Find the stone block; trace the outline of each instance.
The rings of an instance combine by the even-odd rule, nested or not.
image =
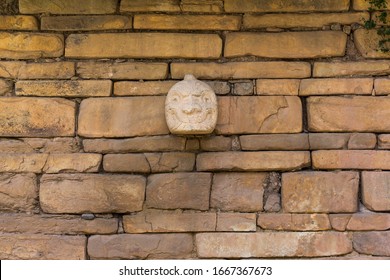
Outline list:
[[[242,150],[248,150],[252,151],[259,150],[309,150],[309,141],[308,134],[265,134],[263,135],[246,135],[240,136],[240,141]]]
[[[236,231],[242,232],[247,231],[256,231],[256,214],[254,213],[224,213],[220,212],[217,216],[217,222],[216,231],[227,231],[225,232]]]
[[[98,172],[99,170],[100,164],[102,160],[102,155],[98,154],[77,153],[67,154],[60,154],[50,154],[49,155],[45,164],[42,171],[46,173],[59,173],[66,172],[64,173],[83,172],[87,173],[94,172]]]
[[[331,62],[315,62],[313,70],[313,77],[327,77],[350,76],[363,76],[382,75],[386,75],[390,74],[390,62],[386,60],[366,60],[364,61],[342,62],[333,61]]]
[[[390,211],[390,172],[366,172],[362,172],[362,200],[364,205],[369,209],[375,211]]]
[[[206,151],[228,151],[232,149],[232,138],[223,136],[212,136],[208,137],[202,137],[200,140],[200,146],[201,150]]]
[[[347,79],[337,78],[325,79],[305,79],[301,80],[299,92],[299,96],[322,95],[371,95],[373,88],[373,78],[353,78]]]
[[[378,135],[378,148],[381,149],[390,149],[390,134],[382,134]]]
[[[36,62],[27,63],[24,61],[0,61],[0,77],[6,78],[17,79],[23,79],[27,80],[32,79],[67,79],[73,77],[75,74],[75,63],[66,61],[62,62],[56,62],[34,63]]]
[[[121,2],[120,11],[123,12],[180,12],[181,10],[179,4],[180,0],[158,0],[160,1],[152,0],[122,0]]]
[[[259,95],[298,95],[300,80],[296,79],[258,79],[256,82],[256,94]]]
[[[315,231],[330,230],[331,227],[328,215],[324,214],[300,214],[266,213],[260,213],[257,219],[257,223],[262,229],[267,230],[293,231]]]
[[[118,0],[85,0],[81,1],[75,0],[19,0],[19,7],[20,13],[27,14],[49,13],[52,14],[98,14],[115,13]]]
[[[377,31],[375,30],[357,29],[354,33],[354,42],[357,49],[364,58],[388,58],[390,57],[390,53],[388,52],[383,52],[379,50],[378,49],[378,43],[381,38],[377,33]]]
[[[0,18],[0,30],[38,30],[38,22],[36,18],[32,16],[16,15],[1,15]]]
[[[390,231],[382,232],[373,232],[357,232],[353,234],[353,247],[357,252],[368,255],[381,256],[390,256],[390,243],[388,242],[390,238]]]

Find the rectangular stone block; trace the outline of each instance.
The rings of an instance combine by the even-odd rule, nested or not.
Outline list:
[[[382,232],[377,232],[357,232],[353,234],[353,247],[357,252],[368,255],[390,256],[390,243],[388,242],[390,238],[390,231]]]
[[[112,82],[108,80],[103,81],[101,80],[76,80],[60,81],[17,81],[15,87],[15,91],[16,95],[21,96],[42,96],[46,97],[50,96],[63,97],[81,97],[104,96],[110,96],[111,92]]]
[[[4,32],[0,32],[0,58],[13,59],[33,59],[44,58],[59,57],[63,55],[64,49],[64,39],[63,35],[56,34],[38,33],[26,33],[20,32],[16,33]]]
[[[138,211],[142,210],[145,192],[145,178],[141,176],[131,175],[108,175],[96,174],[92,175],[82,174],[64,174],[62,175],[43,175],[40,182],[40,204],[43,211],[49,213],[124,213]]]
[[[378,148],[381,149],[390,149],[390,134],[382,134],[378,135]]]
[[[65,138],[60,137],[58,138],[47,139],[45,138],[34,138],[4,139],[0,139],[0,153],[33,153],[37,152],[44,153],[72,153],[81,151],[81,143],[78,138],[63,137]]]
[[[142,82],[124,81],[114,83],[114,95],[122,96],[126,96],[161,95],[166,95],[172,86],[178,82],[176,81],[154,81]]]
[[[26,172],[41,173],[44,166],[48,158],[48,154],[30,153],[22,154],[24,153],[4,153],[6,154],[1,154],[0,159],[0,172]]]
[[[58,98],[24,98],[20,97],[16,98],[10,97],[0,98],[0,123],[2,124],[0,127],[0,137],[45,137],[68,136],[73,136],[75,131],[75,102]]]
[[[222,51],[222,41],[218,34],[195,34],[173,33],[106,33],[102,34],[71,34],[66,38],[65,57],[74,58],[169,58],[182,58],[205,59],[219,58]]]
[[[240,136],[241,149],[244,150],[254,151],[259,150],[309,150],[309,141],[308,134],[266,134],[262,135],[246,135]]]
[[[185,209],[208,210],[209,208],[209,203],[212,173],[170,173],[165,174],[159,174],[149,175],[146,192],[146,204],[148,208],[171,209],[176,209],[181,208]]]
[[[40,13],[59,14],[98,14],[115,13],[118,0],[85,0],[81,1],[75,0],[19,0],[19,9],[21,13],[26,14],[36,14]]]
[[[390,112],[388,109],[390,105],[390,99],[386,97],[368,97],[355,96],[351,97],[309,97],[307,101],[308,121],[309,131],[326,132],[385,132],[390,131]]]
[[[32,16],[14,15],[1,15],[0,18],[0,30],[38,30],[38,22],[36,18]]]
[[[345,95],[349,94],[354,95],[371,95],[373,88],[373,78],[352,78],[348,79],[334,78],[332,79],[305,79],[301,80],[299,92],[299,96],[322,95]]]
[[[257,232],[255,233],[202,233],[196,234],[196,244],[198,257],[203,258],[261,258],[266,257],[270,258],[281,257],[313,257],[339,255],[343,255],[352,252],[352,243],[347,234],[338,232]]]
[[[356,149],[354,150],[363,149],[374,149],[376,146],[377,141],[376,139],[376,135],[372,133],[353,133],[352,135],[351,133],[348,143],[348,149]]]
[[[296,79],[258,79],[256,82],[256,94],[259,95],[298,95],[300,80]]]
[[[283,173],[282,178],[282,207],[285,212],[300,213],[314,213],[318,212],[329,213],[352,212],[357,212],[358,207],[359,174],[356,172],[321,172],[307,172],[287,173]]]
[[[390,74],[390,62],[386,60],[364,60],[366,61],[346,62],[339,62],[335,61],[329,62],[315,62],[313,70],[313,77],[327,77],[350,76],[363,76],[382,75],[386,75]]]
[[[54,16],[56,17],[49,16],[45,16],[41,17],[41,29],[44,30],[70,31],[91,30],[105,30],[128,29],[132,29],[132,19],[130,16],[108,15],[103,15],[101,16]]]
[[[382,79],[375,79],[374,82],[375,95],[389,95],[390,93],[390,79],[384,78],[380,78]]]
[[[241,232],[246,231],[256,231],[256,214],[254,213],[218,213],[217,218],[217,224],[216,231],[237,231]]]
[[[219,136],[213,136],[209,137],[205,137],[200,139],[200,149],[204,151],[228,151],[232,149],[232,139],[231,137]]]
[[[24,61],[0,61],[0,77],[4,78],[19,79],[23,79],[27,80],[32,79],[67,79],[73,77],[75,74],[75,62],[59,62],[37,63],[27,63]]]
[[[388,213],[373,213],[367,212],[369,213],[361,213],[353,214],[348,220],[346,227],[347,230],[360,231],[369,231],[382,230],[386,230],[390,229],[390,214]]]
[[[0,78],[0,96],[3,96],[11,93],[13,88],[13,83],[6,80],[1,80]]]
[[[180,7],[182,11],[187,12],[193,12],[212,13],[217,13],[222,12],[224,11],[223,7],[224,5],[222,0],[181,0],[181,2]]]
[[[362,172],[362,200],[365,206],[369,209],[373,211],[390,211],[390,172],[366,172]]]
[[[179,12],[181,11],[180,6],[180,0],[122,0],[121,2],[120,11],[123,12]]]
[[[364,0],[353,0],[352,2],[354,11],[355,10],[368,10],[370,7],[371,6],[369,2]],[[387,3],[387,7],[390,8],[387,0],[383,1],[386,3]]]
[[[346,47],[347,35],[340,31],[311,31],[307,32],[292,32],[270,33],[256,33],[252,32],[242,33],[238,32],[234,33],[227,33],[224,52],[224,57],[231,57],[248,56],[250,55],[267,58],[314,58],[340,56],[344,56]]]
[[[196,163],[198,171],[276,171],[297,170],[310,165],[310,152],[299,152],[289,151],[283,152],[275,151],[273,152],[211,152],[198,154]]]
[[[271,230],[294,231],[313,231],[330,230],[331,227],[328,215],[324,214],[300,214],[266,213],[261,213],[258,215],[257,222],[258,226],[265,230]]]
[[[99,170],[100,164],[102,160],[102,155],[98,154],[76,153],[71,154],[49,154],[46,162],[43,168],[43,172],[48,173],[60,173],[64,172],[68,173],[79,172],[84,172],[88,173],[93,172],[98,172]]]
[[[351,135],[350,133],[309,133],[309,139],[310,149],[313,150],[321,150],[342,149],[347,149],[349,140]]]
[[[222,79],[226,80],[233,79],[245,79],[268,78],[301,78],[310,77],[311,73],[311,67],[309,63],[303,62],[290,62],[269,61],[265,62],[238,62],[216,63],[171,63],[171,74],[173,79],[183,79],[186,73],[191,73],[199,79]]]
[[[354,33],[354,43],[357,49],[364,58],[374,58],[372,59],[379,58],[390,58],[390,53],[381,51],[378,47],[378,42],[382,39],[380,35],[377,34],[377,30],[376,30],[357,29]]]

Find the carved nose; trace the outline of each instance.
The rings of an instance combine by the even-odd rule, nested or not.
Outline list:
[[[200,105],[195,103],[190,103],[192,104],[187,104],[182,110],[183,112],[187,114],[191,114],[201,112],[201,110],[202,110]]]

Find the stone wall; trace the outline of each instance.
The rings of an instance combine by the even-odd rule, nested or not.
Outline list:
[[[362,28],[363,23],[369,16],[366,0],[279,1],[263,0],[4,0],[0,6],[0,176],[0,259],[77,259],[318,258],[365,259],[390,258],[390,78],[390,54],[378,52],[376,33]],[[165,96],[172,85],[183,78],[186,73],[209,83],[218,95],[219,115],[215,132],[210,136],[184,137],[169,134],[164,115]]]

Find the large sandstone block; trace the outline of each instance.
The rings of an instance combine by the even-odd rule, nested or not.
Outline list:
[[[376,135],[372,133],[309,133],[310,150],[320,150],[343,149],[374,149],[376,145]]]
[[[308,213],[323,212],[327,213],[354,212],[358,210],[359,173],[355,172],[311,172],[284,173],[282,176],[282,207],[285,212],[302,213]]]
[[[19,9],[21,13],[26,14],[51,13],[49,14],[98,14],[115,13],[118,0],[85,0],[81,1],[77,0],[19,0]]]
[[[347,234],[336,232],[258,232],[256,233],[202,233],[196,234],[196,239],[197,253],[200,258],[254,258],[267,257],[271,258],[280,257],[313,257],[339,255],[343,255],[352,252],[352,243]]]
[[[257,219],[257,223],[262,229],[267,230],[272,230],[295,231],[311,231],[330,230],[331,227],[328,215],[324,214],[302,214],[264,213],[260,213]]]
[[[71,174],[67,175],[46,175],[42,176],[40,186],[40,204],[43,211],[49,213],[124,213],[142,210],[145,192],[145,178],[141,176],[131,175],[104,175]]]
[[[123,0],[121,1],[120,10],[122,12],[179,12],[181,11],[178,0],[158,0],[160,1],[152,0]]]
[[[369,212],[367,213],[360,213],[354,214],[350,217],[349,218],[346,227],[347,230],[360,231],[384,230],[386,230],[390,229],[390,214],[388,213],[380,213],[376,214],[376,213]]]
[[[0,172],[26,172],[41,173],[43,168],[48,160],[48,154],[34,153],[5,153],[0,155]]]
[[[289,150],[287,151],[296,150],[309,150],[309,139],[308,134],[299,133],[301,134],[275,134],[253,135],[246,135],[240,136],[240,141],[242,150],[247,150],[251,151],[260,150]]]
[[[133,96],[156,95],[166,95],[172,86],[178,82],[176,81],[146,81],[148,82],[140,81],[142,82],[134,81],[122,81],[118,82],[115,82],[114,87],[114,95],[123,96]]]
[[[108,15],[103,15],[101,16],[54,16],[56,17],[49,16],[45,16],[41,18],[41,29],[44,30],[72,31],[89,30],[103,30],[126,29],[132,29],[132,19],[130,16]]]
[[[388,58],[390,57],[390,53],[388,52],[383,52],[379,50],[378,49],[378,43],[382,38],[377,34],[377,30],[376,30],[357,29],[354,33],[354,39],[355,45],[358,50],[363,57],[366,58]]]
[[[32,16],[15,15],[9,16],[8,15],[2,16],[1,14],[0,19],[0,30],[38,30],[38,22],[36,18]]]
[[[390,172],[362,172],[362,199],[365,206],[369,209],[375,211],[390,211]]]
[[[33,153],[37,152],[42,153],[70,153],[79,152],[81,149],[81,142],[78,138],[62,137],[49,139],[45,138],[36,138],[2,139],[0,141],[0,153]]]
[[[75,75],[75,63],[66,61],[60,62],[56,62],[34,63],[36,62],[27,63],[24,61],[0,61],[0,77],[6,78],[17,79],[23,79],[27,80],[32,79],[69,79]]]
[[[271,33],[227,33],[224,52],[224,57],[231,57],[246,56],[250,55],[267,58],[314,58],[338,56],[343,56],[345,52],[347,37],[345,33],[337,31],[313,31],[309,32],[293,32]]]
[[[217,216],[217,222],[216,231],[229,231],[227,232],[234,231],[242,232],[247,231],[256,231],[256,214],[254,213],[224,213],[220,212]]]
[[[94,172],[98,172],[100,164],[102,160],[102,155],[98,154],[77,153],[67,154],[63,154],[58,153],[54,154],[50,154],[47,158],[47,160],[43,168],[43,172],[48,173],[57,173],[64,172],[68,173],[77,172],[87,172],[85,173]]]
[[[102,98],[96,99],[92,98],[81,101],[78,126],[78,134],[85,137],[119,137],[138,136],[151,135],[168,134],[169,132],[165,119],[164,107],[165,101],[165,97],[157,96],[153,97],[113,98]]]
[[[349,76],[363,76],[382,75],[386,75],[390,74],[390,62],[386,60],[365,60],[367,61],[345,62],[338,62],[334,61],[330,62],[315,62],[313,70],[313,77],[326,77]]]
[[[299,96],[320,95],[345,95],[349,94],[354,95],[371,95],[373,88],[373,78],[363,78],[345,79],[335,78],[333,79],[305,79],[301,80],[299,92]]]
[[[103,34],[72,34],[67,37],[66,41],[65,56],[72,58],[168,58],[193,58],[204,59],[219,58],[222,50],[222,40],[217,34],[195,34],[173,33],[105,33]]]
[[[75,102],[63,99],[54,98],[6,98],[0,98],[0,136],[5,137],[45,137],[68,136],[73,136],[75,131]]]
[[[375,79],[374,83],[375,95],[389,95],[390,93],[390,79],[384,78],[377,78],[379,79]]]
[[[353,234],[353,246],[356,251],[363,254],[371,255],[390,256],[390,245],[389,241],[390,237],[390,231],[384,232],[357,232]]]
[[[296,79],[258,79],[256,82],[256,94],[259,95],[298,95],[300,80]]]

